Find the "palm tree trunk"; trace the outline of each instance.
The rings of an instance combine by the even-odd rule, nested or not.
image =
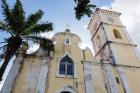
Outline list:
[[[22,42],[20,38],[18,37],[12,37],[10,41],[11,42],[7,42],[9,43],[7,49],[7,51],[6,51],[4,59],[5,59],[0,69],[0,81],[2,81],[2,78],[8,64],[12,56],[15,55],[20,46]]]

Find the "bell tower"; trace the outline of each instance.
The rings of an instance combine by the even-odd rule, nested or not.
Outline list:
[[[91,36],[91,40],[93,44],[95,55],[96,58],[100,64],[102,64],[108,84],[108,91],[111,93],[139,93],[140,89],[138,87],[140,84],[140,79],[139,81],[140,75],[140,62],[135,52],[136,52],[135,49],[137,45],[133,44],[133,43],[126,30],[126,29],[125,25],[124,27],[119,17],[122,14],[120,13],[108,10],[101,9],[97,8],[93,14],[93,15],[89,23],[88,28],[90,30]],[[134,80],[135,82],[132,81]],[[108,73],[109,71],[109,75]],[[119,85],[118,83],[119,81]]]

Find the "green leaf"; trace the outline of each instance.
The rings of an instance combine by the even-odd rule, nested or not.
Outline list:
[[[86,16],[90,17],[92,13],[92,9],[93,9],[97,6],[90,4],[90,0],[74,0],[76,4],[76,7],[74,8],[75,12],[75,15],[76,19],[80,20],[82,16],[83,17],[84,15],[88,15]]]
[[[24,30],[25,32],[28,28],[29,29],[33,27],[37,24],[38,24],[38,23],[41,19],[43,15],[44,14],[42,10],[38,10],[36,13],[32,14],[30,14],[26,20],[26,24]]]
[[[13,19],[14,25],[14,29],[16,32],[17,33],[21,33],[18,31],[22,31],[21,28],[22,30],[25,24],[24,19],[25,21],[25,13],[23,9],[23,7],[20,0],[16,0],[16,2],[13,9],[12,8]],[[18,25],[17,26],[17,24],[18,24]]]

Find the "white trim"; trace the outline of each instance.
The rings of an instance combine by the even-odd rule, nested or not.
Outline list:
[[[74,63],[74,78],[77,78],[78,75],[77,70],[77,65],[78,64]]]
[[[71,41],[69,37],[65,37],[65,41],[64,44],[67,45],[71,45]],[[69,44],[67,44],[66,40],[68,39],[69,40]]]

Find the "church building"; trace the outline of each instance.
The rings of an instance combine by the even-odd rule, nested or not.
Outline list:
[[[55,51],[49,56],[47,56],[45,50],[41,47],[35,52],[31,54],[24,54],[18,53],[14,61],[0,93],[140,93],[140,61],[136,52],[136,46],[132,41],[127,32],[125,26],[123,26],[119,17],[122,14],[117,12],[97,8],[94,13],[89,23],[88,28],[91,34],[91,40],[94,48],[95,56],[94,56],[89,48],[81,49],[80,46],[82,42],[80,38],[75,33],[71,33],[70,29],[65,29],[65,31],[56,33],[52,38],[55,43]]]
[[[140,75],[140,61],[138,57],[140,57],[140,56],[137,55],[136,46],[132,41],[129,35],[126,30],[126,29],[125,25],[124,27],[119,17],[122,14],[117,12],[101,9],[97,8],[94,13],[92,17],[88,26],[89,31],[90,29],[91,37],[91,41],[92,41],[95,53],[95,57],[98,62],[101,66],[103,72],[104,82],[102,82],[102,85],[106,84],[105,85],[107,92],[108,93],[139,93],[140,91],[140,87],[139,89],[140,83],[140,79],[139,81]],[[105,92],[96,92],[96,90],[94,87],[95,93],[107,93]],[[94,86],[99,84],[97,83],[96,83],[92,85]],[[98,71],[99,70],[95,69],[96,70]],[[96,77],[101,77],[99,76],[98,76]],[[93,81],[94,82],[97,80]]]

